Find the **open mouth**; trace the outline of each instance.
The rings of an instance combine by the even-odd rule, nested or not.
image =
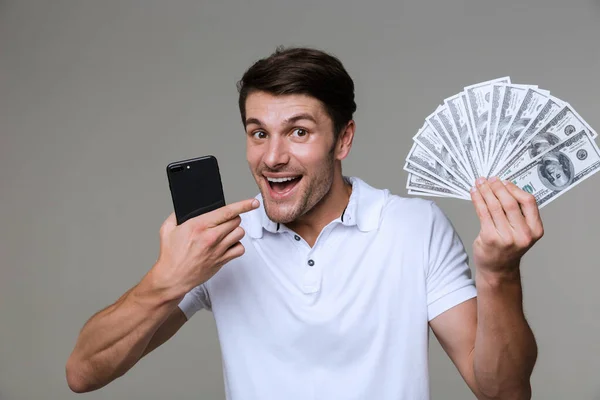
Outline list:
[[[302,176],[289,176],[291,177],[273,178],[266,178],[272,193],[277,197],[283,196],[291,192],[298,183],[302,178]]]

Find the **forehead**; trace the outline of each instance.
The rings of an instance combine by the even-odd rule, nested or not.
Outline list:
[[[253,118],[261,121],[266,124],[276,124],[299,114],[309,114],[318,122],[324,122],[329,119],[321,102],[315,98],[304,94],[282,95],[274,95],[264,92],[253,92],[247,96],[245,107],[246,109],[246,120]]]

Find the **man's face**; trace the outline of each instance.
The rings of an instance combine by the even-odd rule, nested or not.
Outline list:
[[[246,108],[247,161],[261,193],[267,215],[273,222],[288,223],[305,214],[318,204],[329,191],[333,182],[335,161],[333,124],[319,100],[305,95],[294,95],[276,96],[263,92],[254,92],[247,97]]]
[[[561,164],[555,161],[552,161],[545,165],[546,171],[549,179],[555,186],[560,187],[566,185],[569,179],[567,174],[564,171]]]

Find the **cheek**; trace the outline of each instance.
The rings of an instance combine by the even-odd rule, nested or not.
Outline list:
[[[298,162],[306,167],[322,165],[329,161],[329,152],[330,148],[322,145],[320,142],[318,145],[300,145],[292,146],[292,155]]]
[[[256,147],[248,145],[246,149],[246,158],[248,163],[251,168],[255,168],[257,167],[260,160],[260,153]]]

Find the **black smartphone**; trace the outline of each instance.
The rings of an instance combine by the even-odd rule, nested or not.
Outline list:
[[[172,200],[177,222],[178,226],[189,219],[222,207],[226,204],[217,159],[211,155],[207,155],[201,157],[169,163],[166,168]]]

